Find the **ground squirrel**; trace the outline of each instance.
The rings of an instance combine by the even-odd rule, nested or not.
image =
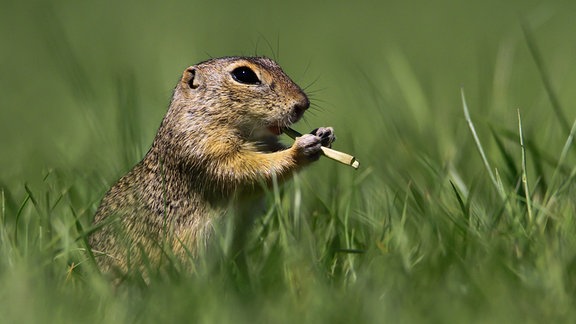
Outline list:
[[[299,86],[294,83],[273,60],[262,57],[224,57],[205,61],[186,69],[176,87],[168,110],[161,124],[150,149],[141,162],[125,175],[108,191],[96,213],[94,221],[96,230],[88,239],[102,272],[140,267],[143,262],[156,264],[168,246],[176,256],[191,256],[208,235],[210,225],[235,197],[257,192],[266,184],[271,184],[274,178],[285,181],[294,172],[319,158],[322,146],[330,146],[335,139],[332,127],[323,127],[296,139],[291,147],[282,146],[277,137],[284,128],[299,120],[309,107],[309,99]]]

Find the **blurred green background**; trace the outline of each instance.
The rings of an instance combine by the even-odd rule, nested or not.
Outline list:
[[[422,321],[441,322],[571,322],[576,293],[576,256],[573,145],[560,157],[576,114],[576,1],[511,0],[507,1],[220,1],[30,1],[0,0],[0,183],[2,190],[0,245],[0,322],[62,322],[76,320],[119,323],[197,320],[201,322],[290,322]],[[87,226],[105,190],[145,154],[166,111],[173,87],[186,67],[208,58],[233,55],[264,55],[276,59],[291,78],[310,94],[313,107],[295,128],[303,133],[319,126],[334,126],[338,139],[334,148],[354,154],[362,164],[358,172],[324,159],[304,172],[275,204],[275,220],[287,219],[259,238],[279,244],[271,252],[258,243],[248,258],[255,270],[248,286],[223,274],[202,273],[176,282],[155,282],[145,291],[131,286],[114,291],[86,276],[71,282],[64,269],[77,259],[79,223]],[[502,179],[504,202],[492,185],[462,112],[461,88],[465,93],[471,116],[492,168]],[[534,203],[527,202],[520,185],[521,153],[518,136],[518,110],[527,144],[527,178]],[[301,192],[304,196],[301,220],[290,205]],[[272,239],[276,234],[294,236],[292,240]],[[533,207],[536,221],[526,217]]]
[[[354,147],[366,165],[395,162],[386,157],[403,150],[410,154],[421,152],[457,162],[464,157],[458,152],[468,140],[466,125],[462,117],[459,90],[464,86],[474,118],[479,122],[514,129],[517,108],[521,109],[527,124],[525,128],[552,142],[561,140],[554,127],[539,127],[552,119],[549,101],[521,30],[522,23],[532,31],[561,104],[568,105],[576,100],[576,67],[575,4],[570,1],[407,1],[403,2],[383,1],[289,1],[152,1],[145,3],[134,1],[3,1],[0,8],[1,43],[0,60],[0,138],[4,152],[0,157],[3,179],[9,182],[37,177],[41,168],[71,167],[117,173],[126,166],[119,163],[119,126],[118,117],[129,103],[136,107],[130,116],[138,119],[137,141],[140,151],[146,150],[166,109],[173,88],[182,71],[188,66],[210,57],[230,55],[264,55],[276,58],[292,78],[309,92],[317,108],[300,127],[302,131],[321,125],[333,125],[338,132],[341,148]],[[573,111],[565,107],[569,122],[574,116]]]

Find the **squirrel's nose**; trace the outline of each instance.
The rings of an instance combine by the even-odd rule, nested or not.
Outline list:
[[[301,116],[304,112],[306,110],[309,108],[310,104],[308,97],[303,93],[300,99],[295,103],[294,108],[298,116]]]

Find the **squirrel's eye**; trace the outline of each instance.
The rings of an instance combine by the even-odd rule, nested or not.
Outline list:
[[[261,84],[261,82],[258,78],[254,71],[248,67],[244,66],[234,69],[231,73],[233,79],[240,83],[247,84],[251,84],[253,85],[257,84]]]

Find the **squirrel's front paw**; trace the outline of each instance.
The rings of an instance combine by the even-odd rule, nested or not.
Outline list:
[[[332,127],[321,127],[314,130],[309,134],[305,134],[297,138],[294,144],[294,147],[296,151],[297,159],[298,161],[306,163],[318,160],[322,153],[321,146],[330,147],[336,138]]]
[[[304,163],[312,162],[318,160],[322,152],[321,150],[322,142],[321,138],[312,134],[305,134],[300,137],[296,138],[293,147],[296,152],[296,157],[299,162]]]
[[[310,134],[314,135],[320,138],[321,140],[321,145],[330,148],[332,143],[336,140],[336,136],[334,134],[334,129],[331,127],[321,127],[312,131]]]

